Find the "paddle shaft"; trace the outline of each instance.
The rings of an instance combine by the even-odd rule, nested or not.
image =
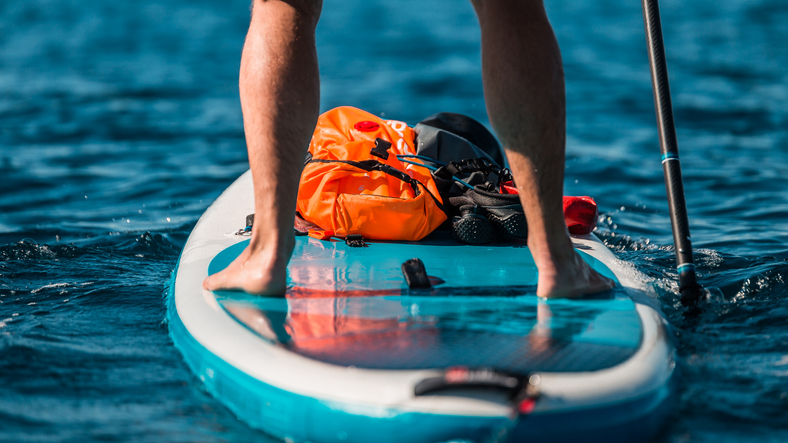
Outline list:
[[[697,303],[701,292],[697,283],[682,178],[667,69],[658,0],[642,0],[643,13],[649,57],[653,91],[659,134],[660,146],[675,247],[681,300],[684,305],[693,305]]]

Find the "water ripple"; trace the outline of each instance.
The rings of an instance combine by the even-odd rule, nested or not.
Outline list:
[[[30,0],[0,4],[0,441],[266,441],[204,392],[168,339],[161,293],[198,215],[247,167],[237,82],[240,52],[249,18],[248,5],[176,0],[127,2]],[[661,9],[698,275],[711,294],[699,318],[686,319],[680,306],[640,10],[638,2],[583,0],[546,3],[562,49],[567,83],[567,195],[593,195],[602,210],[597,233],[616,254],[647,275],[674,329],[684,378],[679,408],[661,441],[788,441],[788,363],[787,306],[788,240],[788,70],[788,4],[781,0],[734,0],[722,3],[662,1]],[[479,33],[471,4],[408,0],[393,2],[349,0],[340,7],[327,4],[318,29],[323,109],[348,104],[412,123],[437,111],[461,112],[487,122],[480,72]]]

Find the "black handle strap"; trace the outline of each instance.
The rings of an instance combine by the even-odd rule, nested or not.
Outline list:
[[[411,186],[416,197],[421,193],[419,187],[420,185],[432,199],[439,209],[449,216],[446,208],[443,204],[424,184],[405,173],[393,167],[375,160],[354,161],[348,160],[311,159],[306,163],[339,163],[346,164],[359,169],[370,172],[375,171],[383,172],[407,183]]]
[[[475,172],[483,172],[487,174],[488,180],[496,187],[503,181],[511,180],[511,174],[508,169],[502,168],[485,158],[474,158],[472,159],[466,159],[451,162],[439,168],[433,173],[436,177],[446,180],[450,180],[460,174],[467,174]]]
[[[414,396],[428,395],[460,389],[476,388],[497,390],[505,392],[517,415],[526,415],[533,411],[536,402],[541,396],[538,387],[541,378],[536,374],[514,375],[497,371],[491,368],[472,368],[461,366],[447,368],[441,375],[423,379],[414,386]]]

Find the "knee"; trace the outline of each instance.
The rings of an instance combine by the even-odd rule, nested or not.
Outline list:
[[[253,14],[263,14],[276,16],[299,22],[316,26],[320,16],[322,8],[322,0],[253,0]]]

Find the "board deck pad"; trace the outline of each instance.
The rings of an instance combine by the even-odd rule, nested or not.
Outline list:
[[[515,374],[527,374],[531,372],[585,372],[609,368],[624,362],[636,352],[641,342],[642,328],[633,301],[618,289],[591,298],[546,300],[535,296],[537,273],[531,254],[525,244],[508,244],[477,246],[459,244],[452,239],[432,236],[432,240],[410,243],[370,242],[368,247],[350,247],[340,241],[323,241],[299,236],[288,270],[288,294],[284,297],[262,297],[234,291],[215,291],[217,302],[235,319],[266,340],[309,358],[336,365],[370,369],[440,369],[454,366],[483,367]],[[412,258],[421,258],[435,286],[430,289],[411,290],[407,286],[400,269],[401,263]],[[209,267],[209,274],[219,272],[241,253],[249,241],[244,241],[227,248],[215,257]],[[602,274],[615,279],[613,273],[601,262],[580,251],[584,259]]]

